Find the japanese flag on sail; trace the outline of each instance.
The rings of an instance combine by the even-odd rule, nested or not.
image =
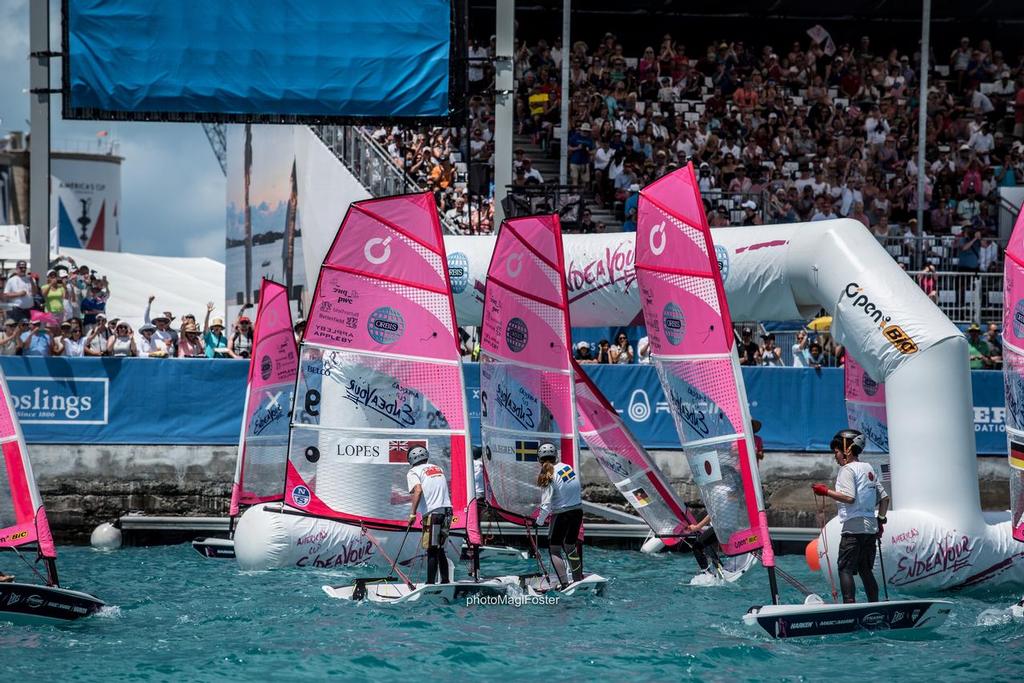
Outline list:
[[[692,473],[695,485],[703,486],[722,480],[721,470],[717,450],[710,449],[701,453],[694,459],[696,466],[692,468]]]
[[[413,448],[419,446],[427,449],[427,440],[390,440],[388,446],[388,463],[400,463],[407,464],[408,460],[408,452]]]

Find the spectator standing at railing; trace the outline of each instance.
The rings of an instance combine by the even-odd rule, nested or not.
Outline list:
[[[980,326],[976,323],[972,323],[969,327],[967,333],[970,369],[990,369],[995,365],[991,357],[991,350],[988,344],[981,336]]]
[[[599,364],[612,364],[611,354],[611,350],[609,341],[605,339],[601,339],[598,343],[598,346],[596,362]]]
[[[83,336],[82,327],[77,319],[61,324],[61,335],[54,339],[53,348],[54,355],[68,357],[83,357],[85,353],[86,340]]]
[[[922,290],[932,301],[937,303],[938,299],[938,285],[935,266],[932,264],[927,264],[924,268],[923,272],[918,276],[918,283]]]
[[[44,299],[44,311],[50,314],[58,321],[64,321],[66,313],[65,308],[70,308],[69,294],[68,290],[63,281],[55,270],[51,270],[47,272],[47,280],[41,289],[42,295]]]
[[[207,310],[203,326],[203,344],[207,358],[227,358],[232,357],[228,348],[227,338],[224,332],[225,327],[223,318],[218,316],[211,319],[211,315],[214,307],[213,301],[207,304]]]
[[[30,327],[29,331],[22,334],[20,338],[22,351],[22,355],[29,356],[46,357],[52,355],[52,349],[53,337],[43,326],[40,320],[35,320],[30,322]]]
[[[783,367],[782,351],[780,347],[776,345],[774,333],[767,333],[762,336],[762,342],[759,350],[762,366]]]
[[[740,365],[761,365],[760,348],[752,339],[752,330],[748,327],[743,327],[741,333],[741,343],[737,345],[737,352],[740,358]]]
[[[796,341],[791,348],[791,354],[793,359],[792,363],[792,367],[809,367],[808,334],[803,330],[799,330],[796,335]]]
[[[205,358],[206,356],[202,339],[199,335],[198,327],[194,321],[190,320],[183,323],[179,337],[177,358]]]
[[[87,291],[87,296],[80,303],[80,308],[83,318],[84,325],[88,329],[98,324],[99,317],[103,317],[105,322],[105,312],[106,300],[94,286],[90,285]]]
[[[107,320],[104,314],[100,313],[95,315],[92,327],[86,337],[84,352],[86,356],[97,357],[106,355],[107,351],[107,343],[111,334],[107,327]]]
[[[630,364],[634,362],[634,351],[632,346],[629,342],[626,333],[620,333],[616,338],[616,344],[610,348],[610,359],[612,364]]]
[[[130,326],[127,322],[122,321],[118,321],[116,325],[114,334],[107,340],[107,355],[114,357],[135,357],[139,355],[136,342]]]
[[[19,336],[18,323],[11,318],[6,318],[4,326],[4,330],[0,337],[0,355],[5,356],[12,356],[17,355],[19,348]]]
[[[250,318],[241,314],[236,323],[234,331],[228,343],[228,351],[232,358],[248,359],[250,358],[253,345],[253,330]]]
[[[27,271],[27,263],[23,260],[19,260],[16,264],[15,272],[8,277],[4,289],[4,297],[12,306],[10,312],[12,318],[17,321],[27,319],[31,316],[29,312],[33,307],[33,281]]]
[[[956,241],[958,263],[957,270],[961,272],[979,273],[981,242],[981,231],[973,229],[966,225],[963,231]]]

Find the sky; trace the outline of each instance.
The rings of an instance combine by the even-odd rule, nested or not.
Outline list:
[[[110,131],[107,139],[119,142],[118,154],[123,157],[121,182],[122,206],[120,225],[123,251],[164,256],[203,256],[224,262],[226,180],[199,124],[129,123],[102,121],[62,121],[61,116],[61,98],[57,95],[51,99],[51,143],[53,151],[60,151],[62,143],[95,143],[97,131]],[[0,0],[0,94],[0,136],[12,130],[29,131],[29,63],[29,0]],[[60,0],[50,0],[51,50],[60,51]],[[61,61],[51,60],[52,87],[60,87]]]

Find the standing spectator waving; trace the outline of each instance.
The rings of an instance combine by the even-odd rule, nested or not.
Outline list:
[[[203,340],[205,352],[207,358],[227,358],[232,356],[228,348],[228,341],[224,331],[224,321],[222,317],[211,317],[214,306],[214,302],[208,302],[207,309],[203,329]]]

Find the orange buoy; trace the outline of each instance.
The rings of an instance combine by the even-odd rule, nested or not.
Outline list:
[[[805,549],[805,559],[809,568],[813,571],[820,571],[820,557],[818,551],[818,538],[816,538],[808,543]]]

